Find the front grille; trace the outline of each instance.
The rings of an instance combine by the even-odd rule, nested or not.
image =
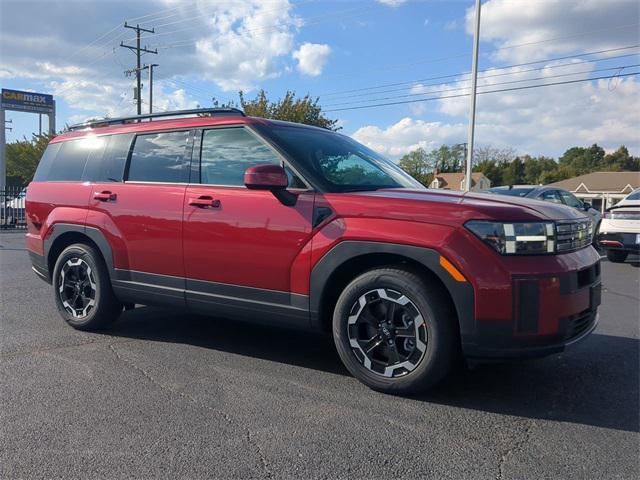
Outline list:
[[[578,336],[587,330],[591,326],[595,320],[596,316],[595,311],[591,310],[590,309],[568,318],[567,327],[567,331],[566,338],[568,339],[573,338]]]
[[[589,219],[583,219],[585,220],[567,221],[556,222],[556,251],[561,252],[566,252],[575,250],[586,247],[592,243],[593,229],[593,222]]]

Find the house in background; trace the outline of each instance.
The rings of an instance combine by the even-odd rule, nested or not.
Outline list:
[[[454,190],[460,191],[464,190],[465,177],[465,173],[435,173],[433,181],[430,183],[429,188],[439,189]],[[471,179],[471,191],[478,191],[487,189],[491,187],[491,181],[481,172],[473,172]]]
[[[569,191],[582,200],[591,203],[594,208],[602,212],[614,205],[634,190],[640,188],[640,172],[623,171],[621,172],[595,172],[564,180],[550,184],[550,186],[555,186]]]

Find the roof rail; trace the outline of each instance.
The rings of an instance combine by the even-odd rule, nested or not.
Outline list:
[[[194,109],[170,111],[146,114],[124,117],[99,119],[73,125],[68,127],[68,131],[81,130],[79,129],[102,127],[118,124],[125,124],[139,122],[140,120],[167,117],[194,115],[195,116],[246,116],[242,110],[234,108],[205,108],[201,109]]]

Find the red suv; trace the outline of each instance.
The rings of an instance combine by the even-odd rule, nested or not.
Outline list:
[[[426,388],[443,378],[460,354],[470,360],[549,355],[588,335],[595,328],[600,297],[600,258],[591,245],[591,220],[573,208],[540,201],[480,194],[428,190],[386,159],[348,137],[321,128],[250,117],[235,109],[208,109],[100,121],[77,126],[51,140],[27,193],[27,245],[35,273],[53,285],[55,301],[62,317],[76,329],[97,329],[116,319],[122,310],[138,304],[167,306],[226,317],[331,332],[339,355],[350,372],[368,386],[386,392],[406,393]]]

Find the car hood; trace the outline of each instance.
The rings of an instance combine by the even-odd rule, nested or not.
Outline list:
[[[506,196],[500,196],[493,194],[470,192],[449,191],[434,189],[419,190],[407,189],[382,189],[364,193],[369,196],[382,197],[397,200],[408,200],[418,202],[433,202],[451,204],[456,204],[464,209],[479,213],[482,217],[516,221],[529,219],[535,217],[544,220],[568,220],[589,218],[586,213],[567,206],[526,198]]]

